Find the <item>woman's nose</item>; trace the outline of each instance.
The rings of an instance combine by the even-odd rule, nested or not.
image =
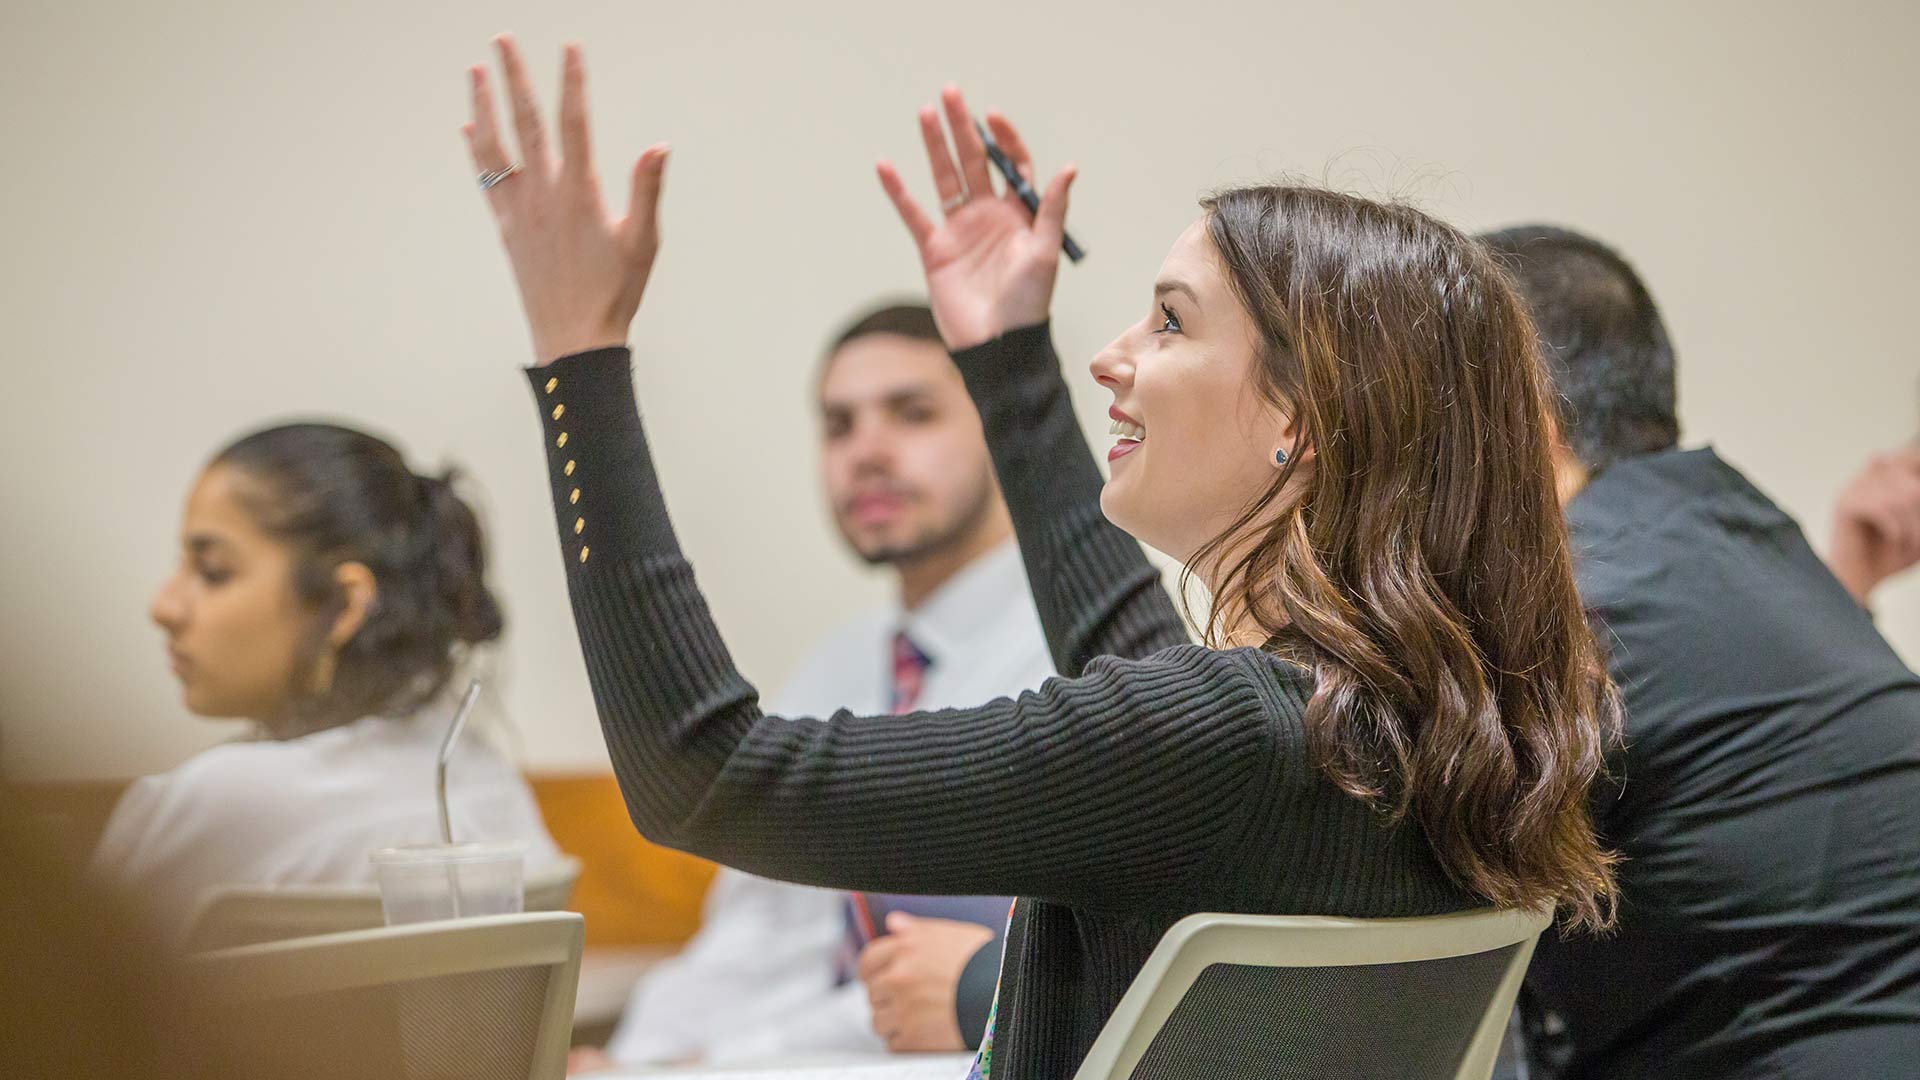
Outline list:
[[[180,594],[179,578],[176,574],[168,577],[153,596],[149,610],[150,619],[157,625],[171,634],[176,633],[184,622],[185,606]]]
[[[1130,384],[1133,376],[1133,363],[1125,334],[1110,343],[1096,354],[1089,366],[1092,376],[1099,384],[1112,390],[1121,390]]]

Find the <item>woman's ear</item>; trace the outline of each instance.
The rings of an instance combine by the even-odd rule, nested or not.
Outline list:
[[[1277,417],[1278,423],[1273,435],[1274,447],[1270,462],[1276,469],[1281,469],[1303,453],[1311,458],[1311,446],[1302,447],[1302,427],[1291,414],[1280,412]]]
[[[350,641],[366,622],[377,599],[377,582],[371,570],[362,563],[349,561],[341,564],[334,570],[334,579],[341,598],[340,610],[327,634],[327,642],[330,650],[337,650]]]

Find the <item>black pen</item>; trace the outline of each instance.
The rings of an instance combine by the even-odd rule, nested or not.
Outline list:
[[[975,124],[983,141],[986,152],[1007,183],[1028,208],[1030,212],[1037,214],[1040,204],[1040,198],[1027,181],[1019,173],[1011,161],[994,140],[983,123],[976,118]],[[1062,249],[1071,262],[1079,262],[1085,253],[1074,240],[1063,231]]]

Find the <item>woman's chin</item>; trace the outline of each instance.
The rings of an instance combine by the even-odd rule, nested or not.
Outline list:
[[[1101,490],[1099,503],[1103,516],[1112,524],[1124,531],[1132,532],[1127,523],[1128,519],[1125,509],[1125,499],[1119,491],[1120,480],[1109,478]]]
[[[198,719],[210,721],[227,721],[245,719],[244,710],[235,707],[233,703],[220,700],[217,695],[210,695],[191,686],[182,686],[181,704]]]
[[[1143,532],[1143,522],[1130,492],[1128,483],[1121,479],[1109,479],[1103,488],[1100,499],[1100,507],[1103,515],[1107,521],[1136,539],[1154,547],[1152,539]]]

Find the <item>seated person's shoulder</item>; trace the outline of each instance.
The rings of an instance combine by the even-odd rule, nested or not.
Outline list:
[[[319,755],[302,740],[283,742],[260,740],[222,744],[203,751],[167,773],[140,778],[130,786],[115,813],[116,824],[125,816],[127,825],[171,829],[192,828],[201,825],[268,825],[297,813],[304,793],[324,784],[325,777],[315,771],[325,767]]]
[[[1110,684],[1152,708],[1171,706],[1190,718],[1204,717],[1214,725],[1245,723],[1292,728],[1285,720],[1300,715],[1313,688],[1311,671],[1266,649],[1247,647],[1220,649],[1184,643],[1141,658],[1103,656],[1090,661],[1078,679],[1067,681],[1084,686]]]
[[[1307,667],[1283,657],[1269,649],[1253,647],[1215,648],[1190,643],[1173,646],[1141,658],[1099,657],[1087,666],[1090,672],[1099,667],[1127,673],[1131,677],[1150,677],[1190,672],[1207,681],[1218,682],[1223,689],[1236,685],[1266,689],[1290,688],[1299,689],[1312,687],[1312,673]]]
[[[247,741],[220,745],[201,752],[171,771],[135,780],[121,797],[95,849],[90,870],[97,879],[135,882],[157,875],[187,876],[186,866],[223,865],[306,827],[312,818],[312,802],[301,794],[314,788],[314,778],[307,754],[285,743]]]

